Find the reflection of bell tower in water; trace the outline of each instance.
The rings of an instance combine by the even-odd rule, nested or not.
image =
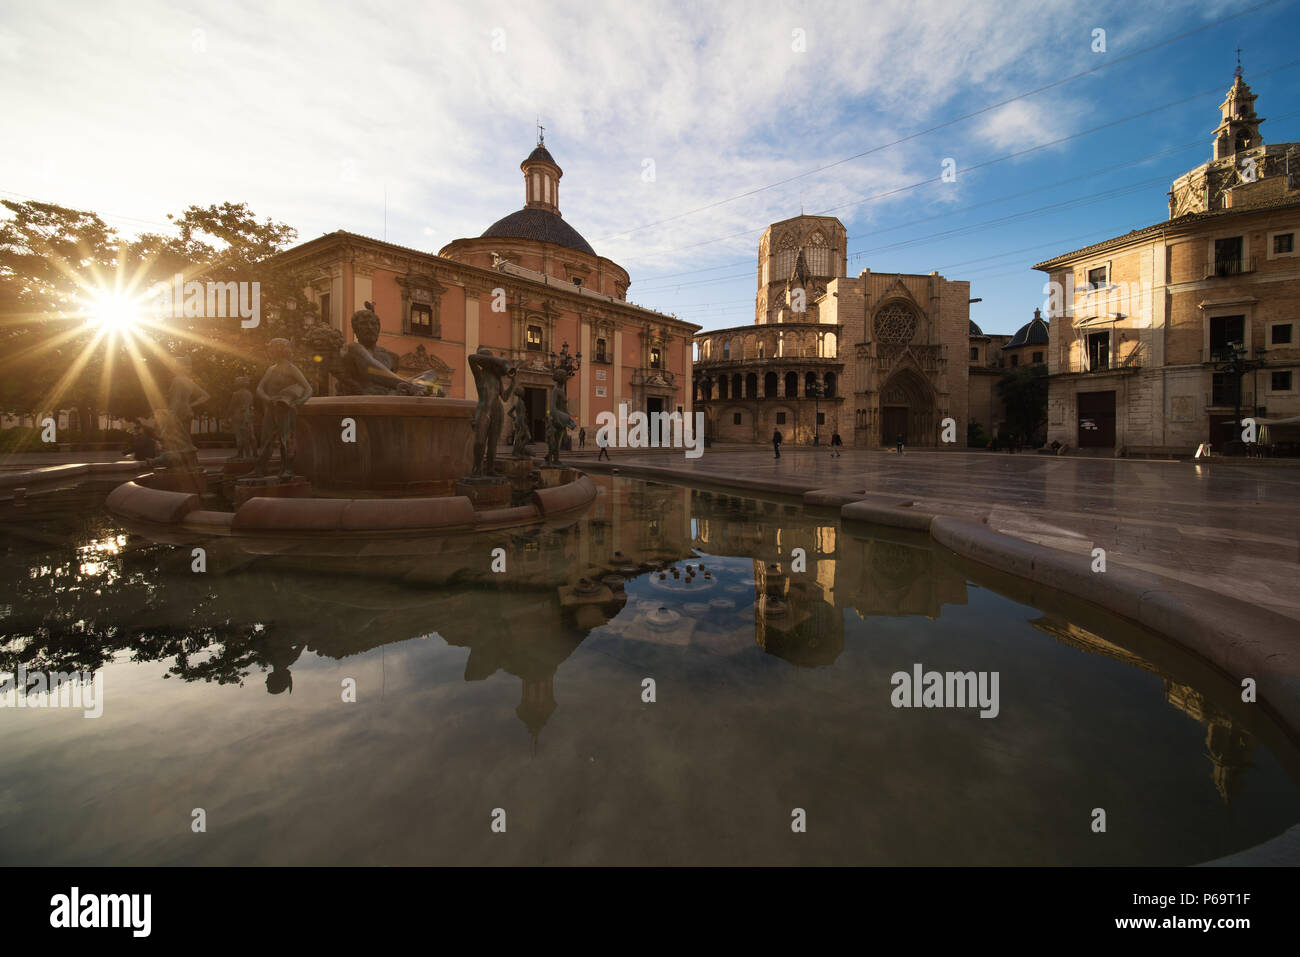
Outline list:
[[[521,677],[521,694],[520,701],[516,708],[516,714],[528,729],[535,743],[546,723],[557,707],[554,692],[554,669],[547,676]]]
[[[1218,709],[1194,688],[1165,679],[1166,698],[1169,703],[1207,727],[1205,743],[1207,755],[1213,766],[1212,775],[1215,786],[1226,804],[1242,789],[1246,770],[1253,766],[1250,757],[1254,742],[1250,734],[1234,726],[1231,717]]]

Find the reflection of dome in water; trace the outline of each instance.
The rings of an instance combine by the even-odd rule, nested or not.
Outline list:
[[[920,549],[885,541],[874,541],[871,548],[872,581],[882,583],[892,590],[903,591],[927,572],[929,563],[927,554]]]

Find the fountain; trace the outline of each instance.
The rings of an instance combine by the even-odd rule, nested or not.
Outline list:
[[[558,464],[558,441],[569,413],[558,405],[546,466],[539,469],[517,441],[512,458],[495,461],[503,423],[515,400],[515,364],[483,346],[469,360],[479,395],[478,402],[430,395],[426,385],[396,375],[392,355],[377,345],[379,321],[369,303],[352,317],[356,341],[328,351],[327,371],[348,394],[314,397],[310,383],[291,361],[287,339],[270,342],[272,363],[254,391],[263,408],[260,444],[249,441],[246,411],[241,417],[241,442],[235,459],[210,477],[199,469],[195,455],[174,455],[158,468],[114,489],[106,506],[119,516],[153,524],[177,525],[210,534],[458,532],[534,523],[584,509],[595,497],[595,486],[585,474]],[[554,370],[559,394],[574,365],[566,346]],[[238,395],[232,405],[242,410],[247,401]],[[278,453],[279,469],[271,474],[271,459]],[[247,461],[255,444],[256,460]],[[186,379],[184,391],[196,388]],[[207,491],[210,482],[222,491]]]

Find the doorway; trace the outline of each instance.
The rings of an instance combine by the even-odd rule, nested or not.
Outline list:
[[[1078,448],[1111,448],[1115,447],[1116,429],[1115,391],[1079,393],[1077,397],[1078,409]]]
[[[546,442],[547,391],[543,388],[526,387],[524,391],[524,401],[531,430],[531,441]]]
[[[651,415],[658,413],[662,414],[664,410],[664,400],[660,397],[647,397],[647,412]]]
[[[881,444],[889,446],[896,444],[901,434],[905,445],[909,443],[908,428],[908,406],[884,406],[882,410],[882,427]]]

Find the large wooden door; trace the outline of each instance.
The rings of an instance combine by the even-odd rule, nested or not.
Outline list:
[[[1078,411],[1078,446],[1082,448],[1111,448],[1115,446],[1116,430],[1115,391],[1081,393],[1077,395]]]
[[[892,446],[896,444],[900,435],[906,445],[909,440],[907,433],[908,419],[908,407],[887,406],[882,408],[882,429],[881,444],[887,446]]]

